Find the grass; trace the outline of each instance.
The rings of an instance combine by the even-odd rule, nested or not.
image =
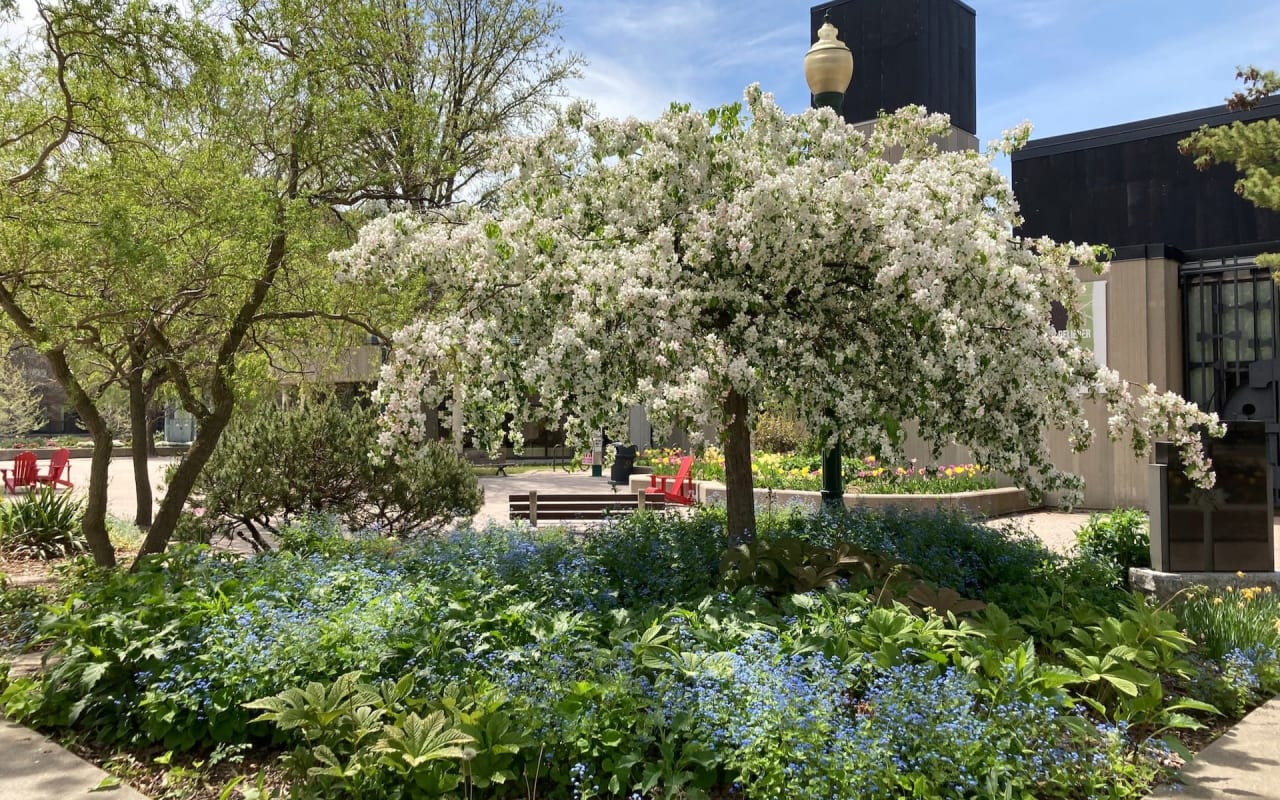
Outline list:
[[[514,475],[547,472],[552,472],[556,469],[551,465],[518,465],[508,464],[505,468],[505,474],[508,476]],[[486,477],[497,476],[498,472],[496,467],[486,466],[473,466],[472,470],[475,475],[479,477]]]

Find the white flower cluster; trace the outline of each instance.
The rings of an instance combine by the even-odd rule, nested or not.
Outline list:
[[[460,399],[468,426],[496,434],[509,413],[517,422],[567,420],[578,435],[619,424],[631,404],[643,405],[656,423],[696,428],[717,422],[730,388],[747,397],[753,411],[787,403],[815,429],[832,430],[855,452],[892,453],[901,423],[914,419],[934,444],[969,443],[983,463],[1017,476],[1032,490],[1079,491],[1078,480],[1053,468],[1045,431],[1064,428],[1078,448],[1091,440],[1080,402],[1090,394],[1109,404],[1113,437],[1128,432],[1139,453],[1157,436],[1178,442],[1197,482],[1212,483],[1195,428],[1216,429],[1217,421],[1173,394],[1132,393],[1124,382],[1050,327],[1050,302],[1058,299],[1076,316],[1074,264],[1095,264],[1091,248],[1016,237],[1017,204],[988,154],[939,151],[932,141],[947,130],[947,119],[909,108],[881,120],[870,136],[859,135],[828,109],[788,116],[754,86],[744,104],[703,112],[675,108],[654,122],[594,120],[576,105],[545,135],[505,146],[496,164],[510,178],[496,208],[459,208],[446,217],[387,216],[366,225],[356,246],[333,257],[344,274],[395,281],[407,273],[426,274],[448,312],[424,318],[399,333],[379,391],[389,425],[385,445],[420,443],[425,410]]]

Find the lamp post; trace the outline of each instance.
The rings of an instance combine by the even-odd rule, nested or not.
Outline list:
[[[818,108],[829,107],[841,114],[845,95],[853,74],[853,59],[850,49],[838,38],[838,29],[829,22],[829,11],[824,17],[824,22],[818,32],[818,40],[811,47],[804,57],[804,69],[806,81],[813,96],[813,105]]]
[[[845,94],[853,75],[853,59],[850,49],[838,38],[838,30],[830,23],[828,11],[818,32],[818,41],[811,46],[804,59],[805,78],[813,97],[813,105],[818,108],[827,107],[841,115]],[[842,459],[839,438],[823,452],[822,467],[822,502],[827,508],[836,509],[843,507]]]

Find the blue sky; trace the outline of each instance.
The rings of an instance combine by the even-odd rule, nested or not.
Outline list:
[[[1234,77],[1237,64],[1280,69],[1280,1],[1258,0],[968,0],[977,18],[978,138],[983,145],[1023,119],[1035,123],[1034,137],[1055,135],[1216,105],[1239,86]],[[743,87],[755,81],[774,94],[785,111],[799,112],[809,104],[801,63],[809,44],[809,2],[800,0],[562,0],[565,45],[587,59],[583,79],[568,87],[572,94],[593,100],[605,115],[652,118],[675,99],[702,108],[740,99]]]

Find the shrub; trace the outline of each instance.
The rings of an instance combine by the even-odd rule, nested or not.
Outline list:
[[[671,515],[636,514],[626,515],[616,522],[593,529],[582,545],[584,552],[602,571],[619,603],[625,607],[643,604],[688,600],[708,593],[715,585],[718,561],[726,545],[724,510],[703,508],[686,517]]]
[[[787,453],[798,450],[807,438],[807,432],[803,424],[792,417],[777,413],[761,413],[758,419],[751,438],[752,445],[757,452],[770,453]]]
[[[20,367],[10,358],[13,345],[0,346],[0,359],[6,367],[0,373],[0,441],[26,436],[30,431],[43,425],[45,420],[41,407],[40,383],[33,379],[26,369]]]
[[[68,493],[60,493],[50,487],[37,491],[29,492],[19,500],[0,504],[0,552],[21,558],[45,560],[64,557],[86,551],[87,545],[81,526],[84,510],[83,502]]]
[[[385,535],[401,537],[438,530],[457,517],[474,515],[481,503],[481,492],[469,464],[445,444],[431,443],[390,463],[374,460],[378,433],[375,412],[358,407],[346,408],[333,400],[288,408],[266,406],[238,417],[226,432],[196,484],[193,503],[204,507],[199,523],[214,531],[244,530],[262,546],[262,532],[278,533],[281,526],[313,512],[334,514],[350,530],[372,528]],[[182,537],[200,539],[189,519]]]
[[[1105,514],[1091,514],[1089,521],[1076,533],[1077,545],[1082,555],[1095,558],[1111,565],[1115,576],[1113,583],[1127,588],[1129,584],[1128,572],[1131,567],[1150,567],[1150,539],[1146,512],[1138,509],[1121,509]]]
[[[760,516],[758,523],[759,536],[772,539],[792,537],[827,546],[843,542],[910,564],[929,582],[953,589],[967,597],[1006,604],[1041,583],[1042,564],[1055,561],[1055,555],[1028,533],[988,527],[961,513],[857,509],[813,516],[801,511],[786,511]]]

